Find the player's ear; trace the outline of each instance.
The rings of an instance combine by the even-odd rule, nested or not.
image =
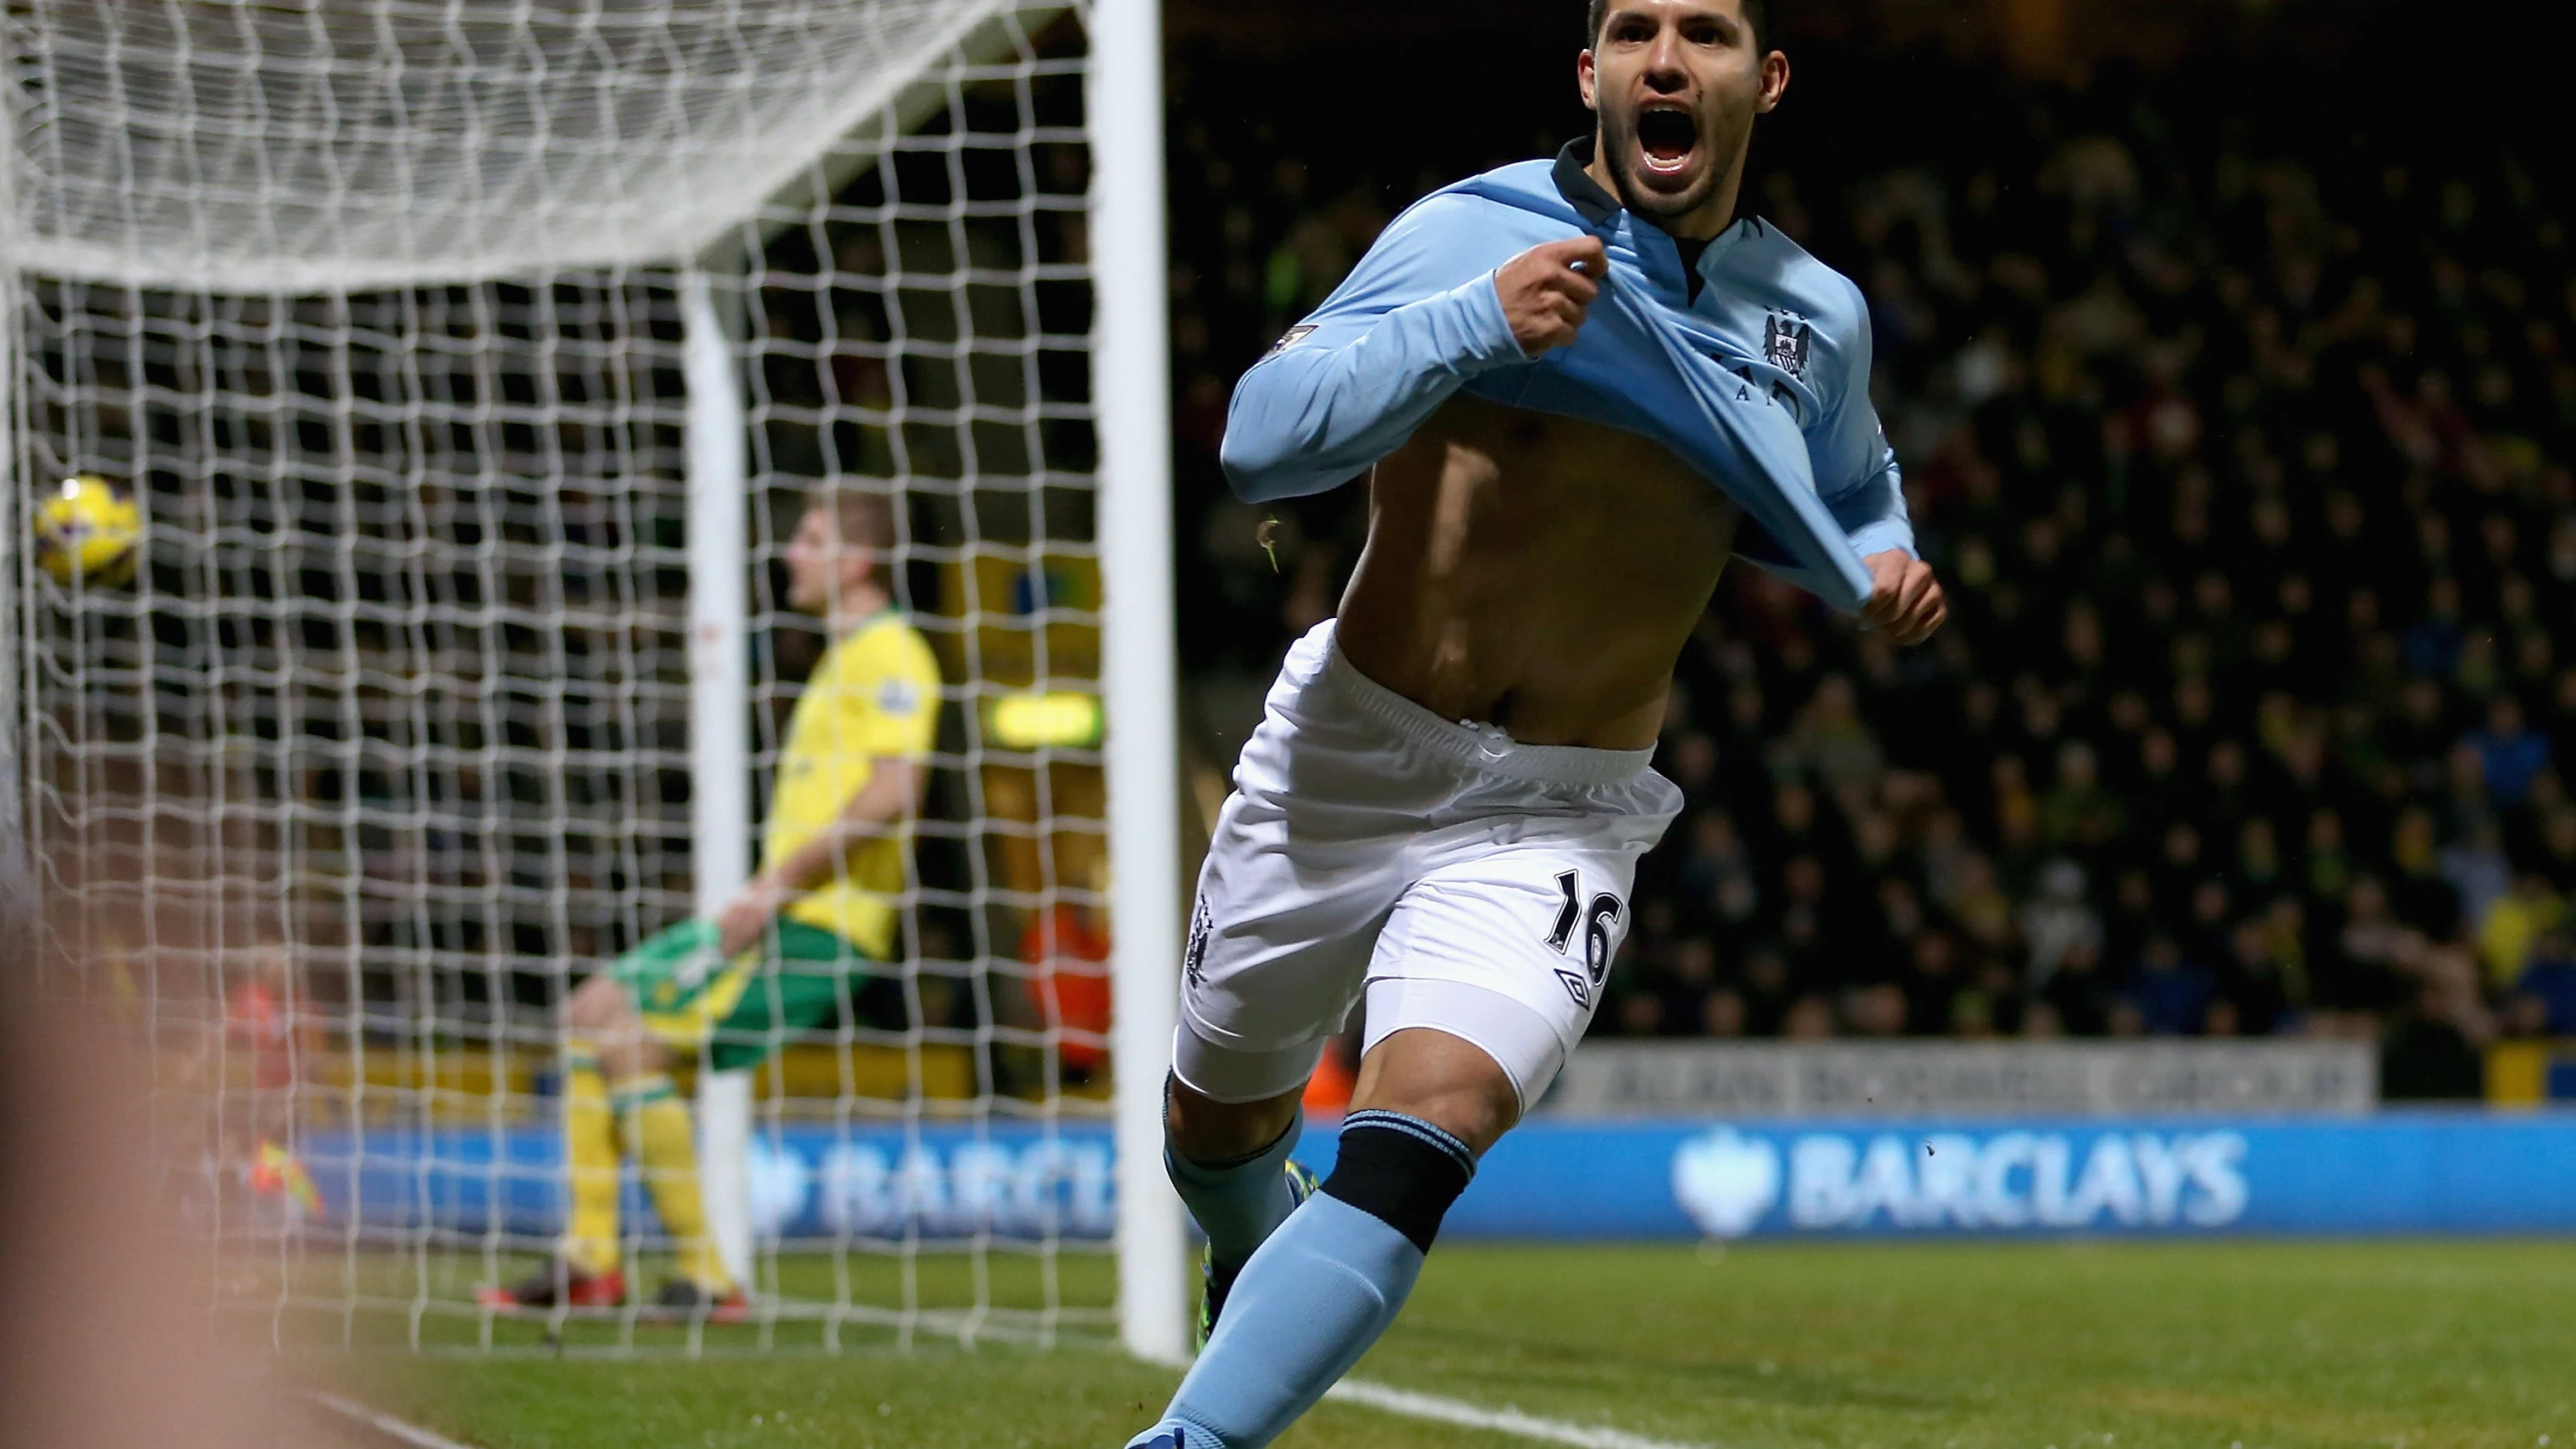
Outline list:
[[[1777,107],[1789,83],[1790,69],[1788,58],[1780,50],[1772,50],[1765,55],[1761,64],[1761,89],[1756,108],[1757,113],[1769,113]]]
[[[1596,63],[1592,50],[1588,47],[1579,53],[1577,63],[1578,92],[1582,103],[1587,110],[1597,110],[1597,86]]]

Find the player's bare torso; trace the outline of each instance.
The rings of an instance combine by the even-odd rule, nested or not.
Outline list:
[[[1624,750],[1650,747],[1659,733],[1678,653],[1703,614],[1732,546],[1738,512],[1716,489],[1648,440],[1592,424],[1509,409],[1464,395],[1452,399],[1372,473],[1368,541],[1338,611],[1337,644],[1360,672],[1449,719],[1491,723],[1521,742]]]

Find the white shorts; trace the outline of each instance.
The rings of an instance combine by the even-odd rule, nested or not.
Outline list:
[[[1683,804],[1679,788],[1647,767],[1650,753],[1520,744],[1493,727],[1449,722],[1364,676],[1337,650],[1330,620],[1294,644],[1240,759],[1201,874],[1185,962],[1175,1074],[1192,1089],[1221,1102],[1257,1101],[1297,1089],[1366,993],[1366,1046],[1407,1027],[1431,1027],[1479,1045],[1509,1073],[1525,1110],[1542,1095],[1589,1023],[1628,920],[1636,861],[1655,844]]]

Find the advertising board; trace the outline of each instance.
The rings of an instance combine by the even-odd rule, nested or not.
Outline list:
[[[2157,1116],[2179,1114],[2363,1113],[2378,1103],[2378,1058],[2372,1043],[2334,1040],[2250,1040],[1759,1042],[1614,1040],[1585,1043],[1574,1054],[1540,1108],[1546,1116],[1755,1118],[1838,1117]]]
[[[2500,1114],[2419,1110],[2334,1120],[2292,1116],[1830,1121],[1528,1121],[1490,1153],[1446,1222],[1450,1238],[1617,1240],[1817,1236],[2576,1233],[2576,1113]],[[788,1128],[755,1136],[749,1177],[755,1222],[762,1237],[784,1241],[968,1236],[1108,1238],[1116,1220],[1107,1125],[1082,1122],[1058,1127]],[[554,1233],[563,1210],[556,1134],[528,1128],[317,1134],[302,1145],[331,1222],[376,1229]],[[1334,1145],[1330,1122],[1310,1126],[1298,1156],[1328,1172]]]

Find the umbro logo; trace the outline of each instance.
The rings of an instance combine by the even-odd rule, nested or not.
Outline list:
[[[1811,352],[1812,326],[1806,317],[1785,309],[1771,309],[1766,319],[1764,342],[1764,359],[1793,379],[1803,380]]]

